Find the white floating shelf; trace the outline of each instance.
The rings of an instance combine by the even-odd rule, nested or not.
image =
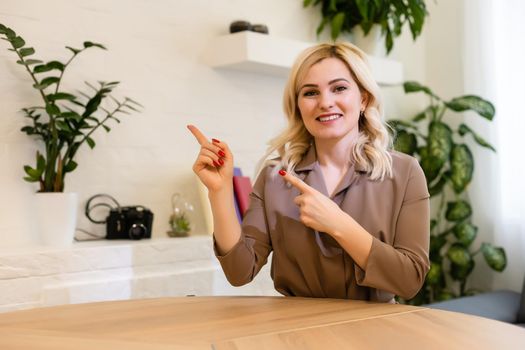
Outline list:
[[[287,77],[290,69],[298,54],[304,49],[313,45],[312,43],[297,41],[249,31],[245,31],[222,36],[214,39],[205,55],[208,64],[213,67],[260,73],[283,77]],[[400,62],[380,57],[368,56],[373,75],[380,85],[391,85],[403,83],[403,68]]]

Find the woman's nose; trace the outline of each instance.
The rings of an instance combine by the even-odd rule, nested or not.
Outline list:
[[[319,96],[319,107],[324,110],[328,110],[332,108],[334,105],[334,99],[332,95],[328,93],[321,93]]]

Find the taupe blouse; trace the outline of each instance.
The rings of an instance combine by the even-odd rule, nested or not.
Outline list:
[[[273,251],[271,274],[276,290],[286,296],[341,298],[391,302],[395,294],[405,298],[413,297],[422,286],[429,267],[429,195],[424,174],[416,159],[402,153],[391,151],[394,176],[383,181],[371,181],[362,170],[351,167],[331,198],[342,210],[350,215],[374,237],[366,268],[361,269],[331,236],[305,226],[299,219],[299,209],[293,201],[300,191],[289,185],[269,167],[264,168],[256,182],[250,200],[250,205],[242,224],[242,233],[239,242],[225,255],[217,257],[229,282],[236,287],[251,281],[267,261],[269,254]],[[315,147],[311,147],[295,170],[299,177],[307,184],[328,196],[320,167],[316,157]]]

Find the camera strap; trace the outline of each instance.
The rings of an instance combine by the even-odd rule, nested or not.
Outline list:
[[[115,198],[107,194],[96,194],[88,199],[86,203],[85,210],[85,214],[88,219],[92,222],[98,224],[105,224],[108,219],[100,220],[96,220],[91,217],[91,212],[94,208],[103,206],[108,208],[111,210],[115,209],[120,210],[121,206]],[[91,202],[97,198],[103,198],[108,199],[113,202],[114,206],[111,205],[105,202],[102,202],[91,205]]]

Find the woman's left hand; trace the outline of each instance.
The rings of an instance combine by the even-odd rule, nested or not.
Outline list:
[[[342,211],[336,203],[326,196],[305,183],[300,179],[283,171],[280,171],[281,176],[302,193],[294,199],[294,203],[300,208],[300,219],[305,225],[315,230],[333,235],[338,229],[338,225],[347,214]]]

